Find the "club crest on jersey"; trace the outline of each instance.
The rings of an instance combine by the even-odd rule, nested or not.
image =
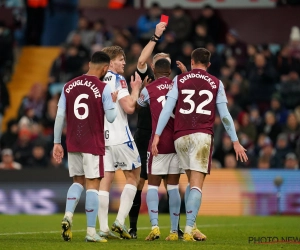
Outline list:
[[[127,85],[125,80],[120,80],[121,86],[123,88],[127,88]]]
[[[140,94],[140,97],[139,97],[141,101],[144,101],[145,96],[142,94]]]

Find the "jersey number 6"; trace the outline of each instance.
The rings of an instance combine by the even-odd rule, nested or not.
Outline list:
[[[81,94],[75,99],[74,106],[74,114],[78,119],[83,120],[87,118],[89,114],[89,110],[88,105],[84,103],[80,103],[81,99],[88,99],[89,97],[89,95],[87,94]],[[81,116],[78,111],[79,108],[83,108],[84,110],[84,112]]]

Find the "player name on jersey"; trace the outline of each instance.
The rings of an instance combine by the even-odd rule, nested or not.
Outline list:
[[[217,87],[215,83],[210,77],[206,75],[200,74],[199,74],[190,73],[182,77],[179,81],[182,83],[183,83],[187,80],[193,78],[197,78],[202,79],[206,81],[211,85],[212,89],[216,89]]]
[[[93,92],[95,96],[95,98],[101,97],[100,91],[99,90],[95,85],[94,83],[93,85],[91,81],[75,80],[77,81],[72,82],[65,91],[67,92],[65,93],[70,93],[71,90],[77,86],[85,86],[90,88]]]
[[[173,85],[171,84],[161,84],[157,86],[156,86],[159,90],[168,89],[170,90],[170,88],[171,90]]]

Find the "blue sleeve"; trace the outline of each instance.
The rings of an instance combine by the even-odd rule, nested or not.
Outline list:
[[[168,92],[166,96],[169,97],[171,97],[176,100],[178,99],[178,90],[177,79],[177,75],[173,80],[173,85],[172,89]]]
[[[140,96],[137,101],[137,102],[140,106],[145,107],[148,105],[146,104],[150,104],[149,92],[148,91],[146,88],[147,87],[144,87],[141,92],[140,95]]]
[[[117,115],[117,112],[115,108],[111,109],[105,110],[105,116],[108,122],[112,123],[112,121],[113,123]]]
[[[220,103],[217,103],[217,108],[220,115],[221,120],[227,132],[230,137],[232,142],[238,141],[238,139],[235,128],[233,120],[228,110],[227,106],[228,105],[224,102]]]
[[[111,90],[110,86],[107,84],[104,89],[103,92],[102,96],[102,100],[103,106],[105,111],[111,109],[115,108],[115,104],[112,99],[111,94],[112,93]]]
[[[63,87],[59,101],[57,106],[62,109],[65,110],[66,110],[66,99],[64,91],[64,87]]]
[[[227,99],[225,91],[224,86],[221,80],[220,79],[219,86],[219,87],[216,99],[216,104],[222,103],[226,103],[228,102]]]
[[[65,109],[63,109],[60,107],[58,107],[58,108],[55,120],[54,129],[54,143],[61,143],[61,137],[64,124],[65,114]]]
[[[173,111],[177,101],[177,99],[172,98],[174,97],[169,97],[166,101],[166,102],[160,114],[156,130],[155,134],[159,135],[160,136],[164,129],[167,123],[168,122]]]

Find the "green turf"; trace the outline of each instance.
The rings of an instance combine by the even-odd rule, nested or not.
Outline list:
[[[165,250],[169,249],[176,250],[205,249],[289,249],[300,249],[300,244],[282,243],[270,244],[258,244],[248,243],[248,237],[278,237],[280,241],[282,237],[298,237],[300,243],[300,221],[299,217],[289,217],[285,216],[271,217],[219,217],[213,216],[197,217],[198,227],[209,239],[205,242],[185,242],[181,241],[173,242],[167,242],[164,240],[169,231],[169,217],[166,215],[160,215],[161,239],[151,242],[143,241],[150,229],[149,217],[145,215],[140,216],[139,223],[138,240],[111,240],[107,243],[88,243],[84,242],[85,232],[85,214],[76,214],[74,218],[73,233],[73,238],[72,242],[64,242],[60,237],[60,223],[63,215],[40,216],[16,215],[0,215],[0,250],[11,250],[16,249],[29,250],[75,250],[111,249],[118,250],[145,250],[143,249]],[[112,214],[109,218],[109,222],[112,223],[116,215]],[[185,219],[182,215],[181,220],[182,230]]]

